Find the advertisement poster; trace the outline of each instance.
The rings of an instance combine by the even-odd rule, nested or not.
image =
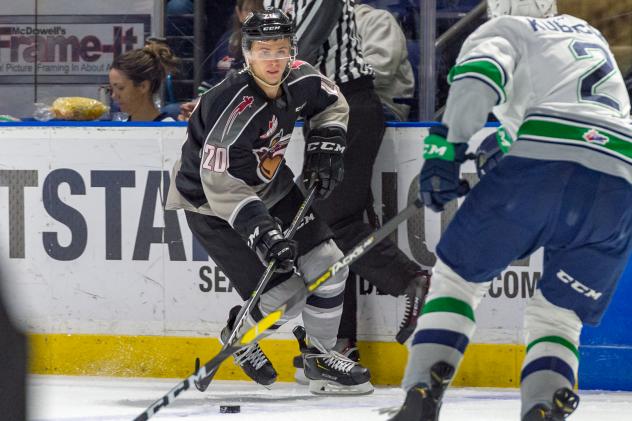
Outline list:
[[[0,101],[0,113],[19,118],[32,118],[38,102],[50,106],[56,98],[64,96],[80,96],[99,99],[99,86],[108,83],[108,73],[113,59],[122,53],[142,47],[147,36],[162,34],[163,2],[148,0],[131,1],[117,0],[106,1],[86,0],[81,2],[69,0],[26,0],[22,1],[0,0],[0,95],[8,100]]]

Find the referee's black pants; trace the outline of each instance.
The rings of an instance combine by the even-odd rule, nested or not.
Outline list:
[[[349,105],[350,111],[347,133],[347,146],[344,157],[344,178],[327,199],[315,202],[314,207],[333,231],[336,244],[346,254],[361,240],[375,229],[363,220],[365,210],[372,205],[371,182],[373,167],[385,130],[385,121],[381,102],[374,90],[372,82],[369,78],[362,78],[341,85],[340,88]],[[395,296],[403,294],[410,281],[420,270],[420,266],[411,260],[389,239],[384,239],[365,255],[352,265],[348,281],[340,330],[338,336],[355,339],[356,325],[356,286],[354,273],[365,279],[385,293]]]

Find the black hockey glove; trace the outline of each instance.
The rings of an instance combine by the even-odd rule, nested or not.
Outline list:
[[[260,220],[252,226],[251,232],[248,236],[248,244],[258,255],[261,260],[267,264],[273,259],[277,261],[276,271],[282,273],[291,272],[293,269],[298,250],[297,243],[284,237],[282,227],[271,216]]]
[[[476,168],[479,179],[481,178],[492,170],[509,150],[512,144],[511,138],[504,128],[500,127],[496,132],[485,138],[476,150]]]
[[[469,192],[469,184],[464,180],[460,179],[460,167],[466,158],[467,144],[450,143],[446,139],[448,127],[444,126],[430,127],[430,133],[424,140],[424,162],[419,176],[420,198],[427,207],[437,212],[444,211],[444,205],[452,200],[465,195]]]
[[[313,182],[317,183],[318,187],[316,193],[318,198],[326,198],[343,179],[344,171],[343,155],[346,147],[346,134],[344,130],[338,127],[327,127],[311,130],[307,137],[305,151],[305,160],[303,170],[303,181],[308,190]]]

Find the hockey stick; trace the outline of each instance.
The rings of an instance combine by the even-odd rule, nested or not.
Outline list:
[[[223,346],[220,352],[231,346],[235,340],[236,335],[242,327],[248,315],[258,300],[273,274],[277,264],[276,260],[271,260],[250,297],[240,310],[235,320],[231,334]],[[292,239],[302,221],[310,208],[315,196],[317,186],[312,182],[312,186],[309,190],[304,200],[300,206],[285,235],[285,239]],[[209,370],[205,377],[194,382],[195,386],[199,391],[204,392],[208,387],[214,376],[218,366],[213,370]],[[195,366],[195,372],[198,372],[200,365],[200,359],[196,357]]]
[[[189,389],[194,382],[204,379],[209,373],[213,373],[221,364],[225,360],[238,350],[256,341],[272,326],[281,319],[287,311],[299,303],[339,271],[355,262],[375,245],[387,237],[403,222],[413,215],[423,204],[418,198],[380,228],[366,237],[348,253],[333,264],[317,278],[308,283],[306,290],[299,290],[289,298],[287,302],[263,318],[237,339],[235,343],[227,342],[228,346],[224,346],[216,356],[202,366],[194,373],[179,383],[165,395],[150,405],[143,413],[136,417],[133,421],[146,421],[160,410],[173,402],[181,392]]]

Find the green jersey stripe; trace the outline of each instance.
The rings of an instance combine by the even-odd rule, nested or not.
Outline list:
[[[533,119],[527,119],[521,126],[518,132],[518,137],[525,136],[537,136],[541,138],[548,138],[554,140],[564,140],[578,142],[592,146],[632,160],[632,141],[616,135],[609,131],[592,127],[587,123],[587,127],[573,125],[556,121]]]
[[[506,98],[506,93],[504,89],[505,82],[503,72],[496,63],[490,60],[482,59],[477,59],[463,62],[452,67],[448,75],[448,81],[450,84],[454,81],[469,76],[481,76],[495,87],[499,92],[502,98],[502,102],[504,102]]]

